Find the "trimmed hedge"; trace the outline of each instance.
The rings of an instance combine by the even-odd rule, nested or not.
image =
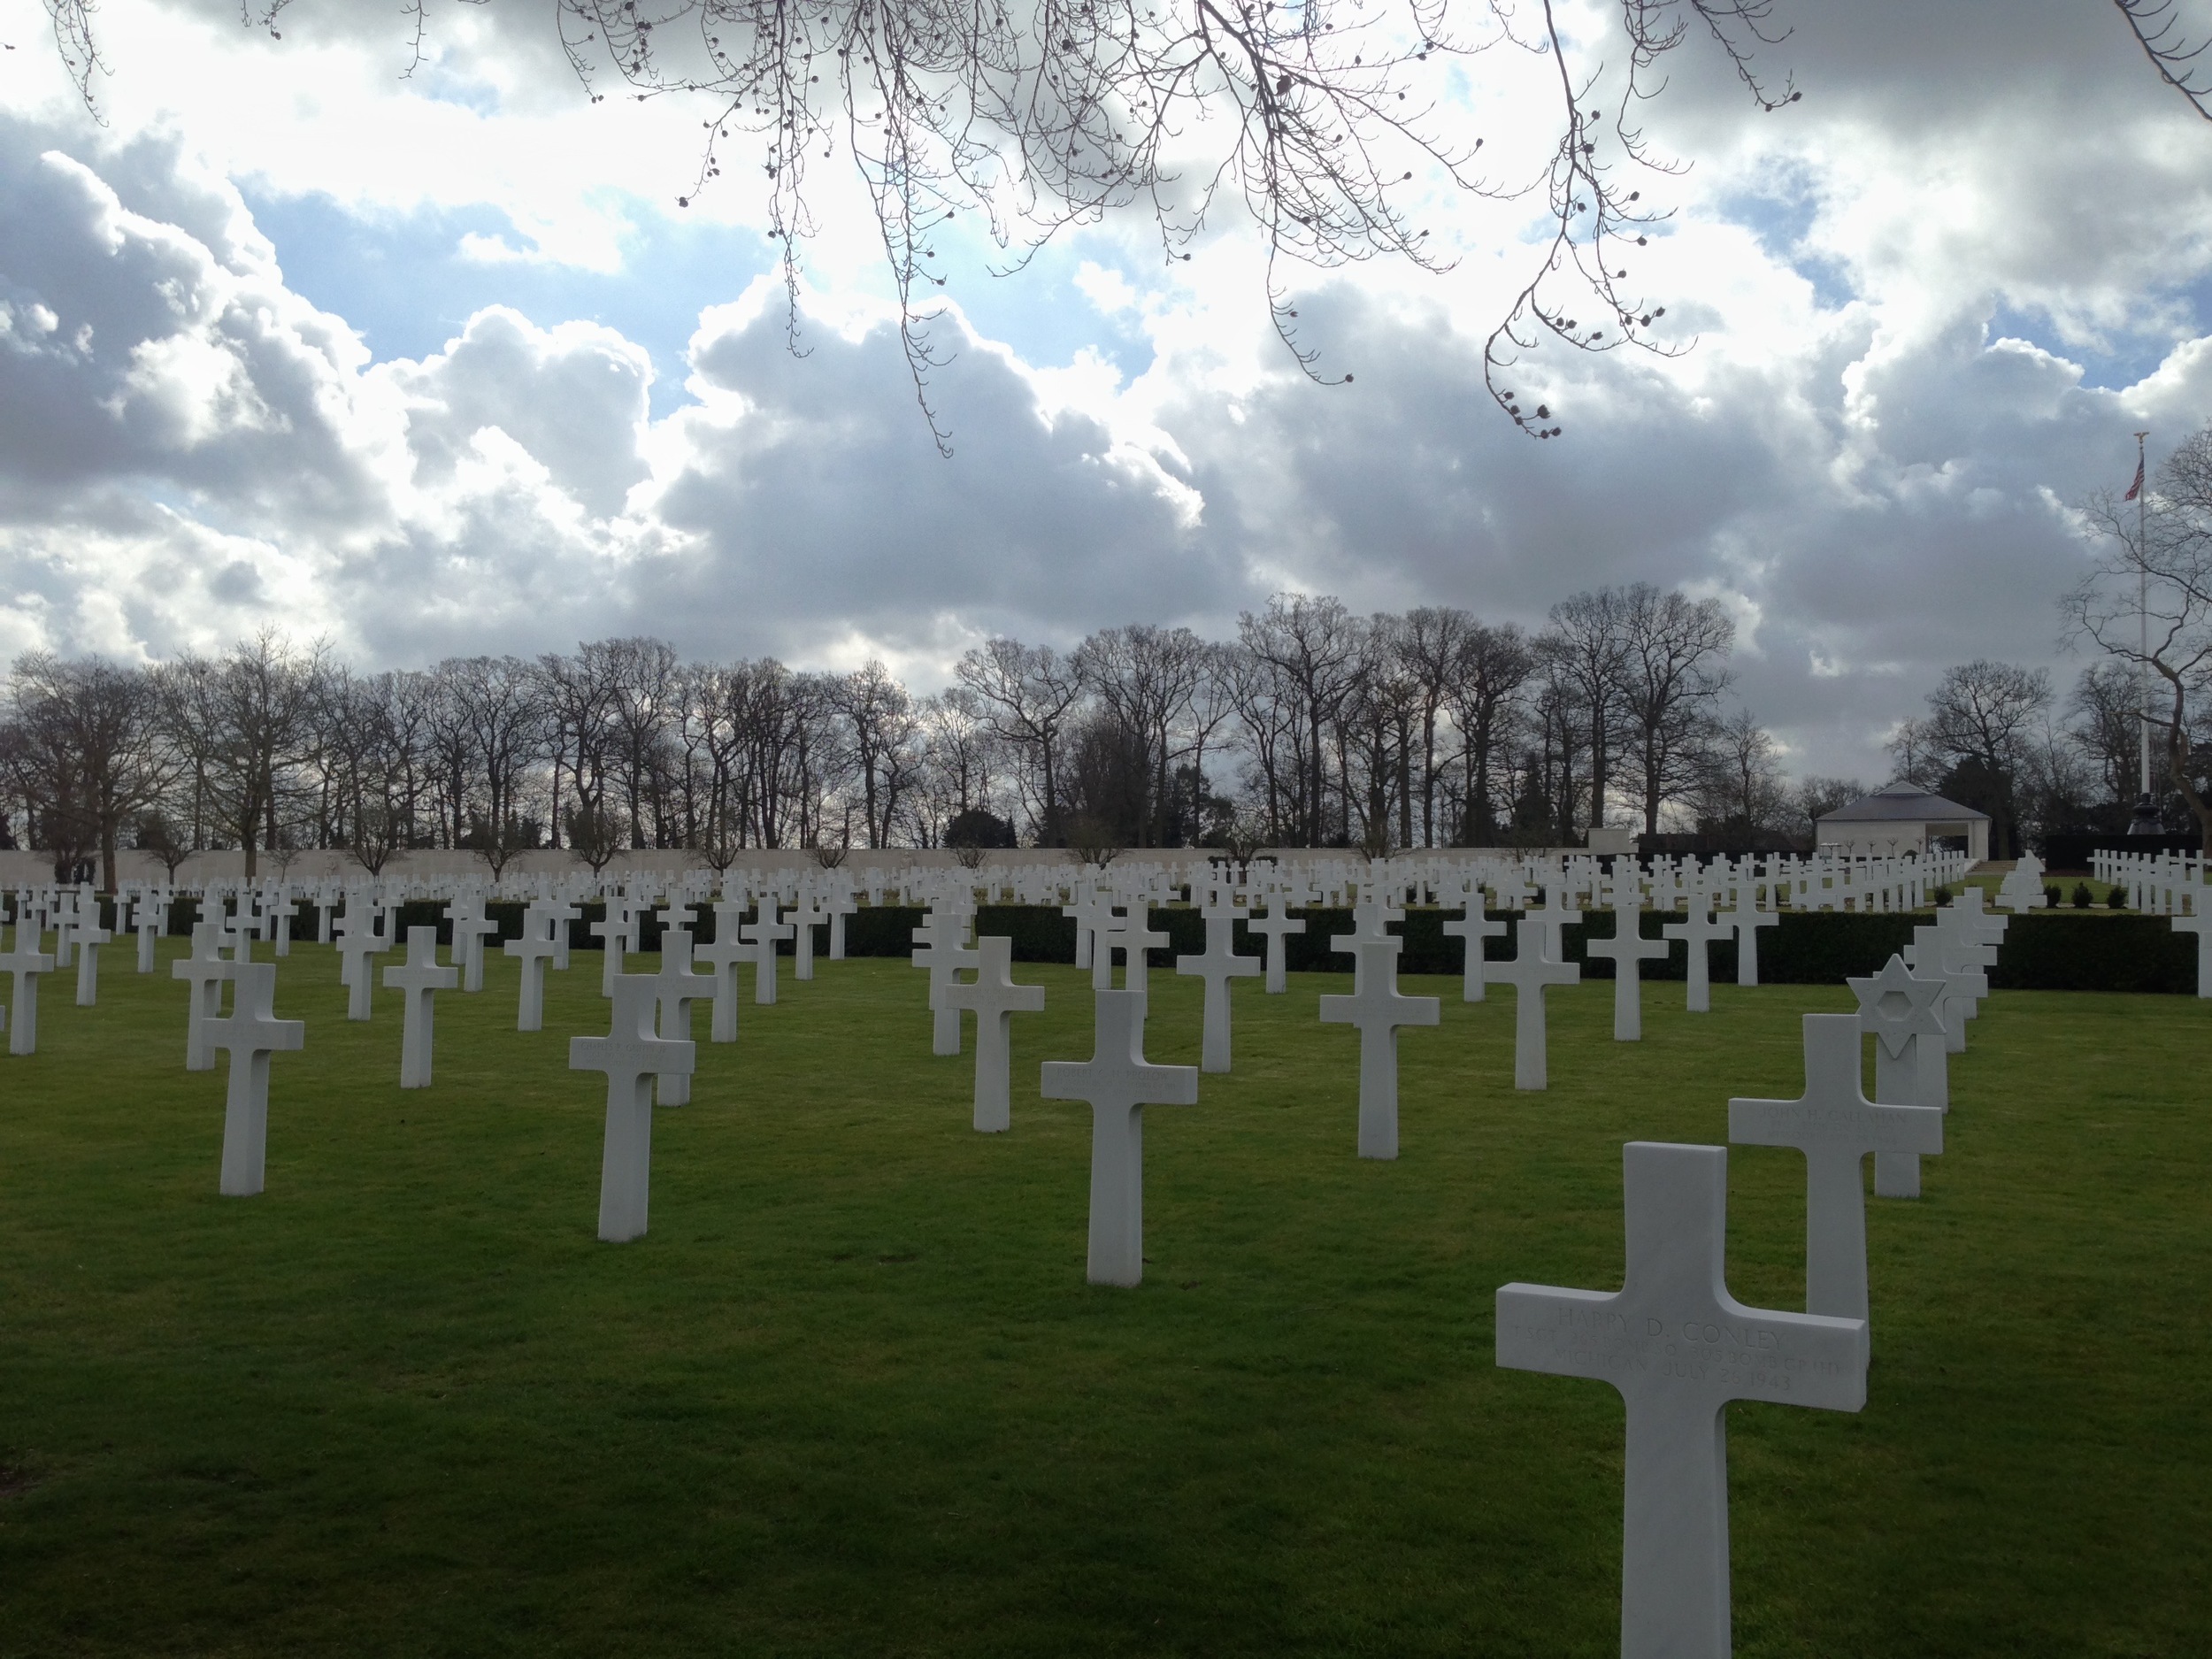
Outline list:
[[[2044,910],[2014,918],[1992,977],[1993,987],[2195,995],[2197,956],[2193,938],[2174,933],[2164,917]],[[1884,915],[1786,911],[1758,941],[1762,983],[1829,984],[1875,972],[1932,912]],[[986,905],[978,910],[977,933],[1010,936],[1017,962],[1073,962],[1075,921],[1050,906]],[[1440,931],[1448,913],[1433,908],[1411,910],[1395,929],[1404,941],[1401,972],[1457,976],[1463,969],[1463,944]],[[925,912],[918,907],[863,907],[846,918],[848,956],[907,956]],[[1286,964],[1294,972],[1349,972],[1351,957],[1331,950],[1330,940],[1354,931],[1349,910],[1317,908],[1299,911],[1307,931],[1286,937]],[[1194,909],[1178,907],[1151,910],[1148,926],[1169,935],[1170,944],[1148,953],[1151,967],[1171,968],[1174,956],[1204,950],[1204,918]],[[1613,978],[1611,961],[1587,957],[1587,940],[1611,936],[1612,920],[1603,917],[1563,929],[1563,953],[1592,979]],[[452,945],[442,901],[411,901],[399,907],[398,927],[435,926],[442,947]],[[521,937],[524,903],[495,901],[485,908],[500,930],[491,943]],[[605,905],[593,901],[570,928],[573,950],[602,949],[589,926],[604,918]],[[1728,940],[1709,946],[1709,969],[1716,983],[1734,980],[1737,947]],[[180,896],[167,918],[169,933],[188,936],[200,915],[197,899]],[[1686,975],[1683,951],[1642,965],[1645,979],[1679,980]],[[690,906],[697,943],[715,941],[715,917],[710,904]],[[318,920],[311,906],[291,919],[295,941],[312,941]],[[1264,955],[1264,940],[1238,921],[1235,947],[1241,954]],[[640,950],[657,953],[664,911],[645,923]],[[1668,916],[1647,910],[1640,918],[1643,935],[1656,938]],[[818,954],[827,954],[827,925],[818,925]],[[1492,956],[1507,955],[1510,934],[1491,944]],[[779,941],[780,955],[792,955],[794,941]],[[1492,918],[1511,922],[1515,913],[1492,911]]]

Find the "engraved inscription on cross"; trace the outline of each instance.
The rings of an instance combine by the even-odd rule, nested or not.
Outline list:
[[[1731,1640],[1724,1406],[1738,1399],[1855,1411],[1864,1405],[1868,1349],[1864,1321],[1745,1307],[1727,1292],[1724,1271],[1726,1148],[1631,1141],[1623,1148],[1626,1266],[1624,1288],[1613,1294],[1515,1283],[1496,1293],[1496,1363],[1502,1367],[1605,1380],[1620,1391],[1626,1407],[1621,1647],[1624,1659],[1726,1659]]]
[[[1870,1152],[1941,1153],[1943,1111],[1934,1108],[1870,1103],[1862,1094],[1860,1017],[1851,1014],[1808,1014],[1802,1017],[1805,1094],[1794,1101],[1732,1098],[1729,1103],[1729,1138],[1732,1143],[1799,1148],[1807,1161],[1807,1309],[1811,1312],[1863,1320],[1869,1314],[1863,1161]]]

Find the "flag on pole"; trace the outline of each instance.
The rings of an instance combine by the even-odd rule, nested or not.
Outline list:
[[[2136,500],[2140,492],[2145,480],[2144,460],[2139,457],[2139,465],[2131,482],[2122,499],[2124,502]]]

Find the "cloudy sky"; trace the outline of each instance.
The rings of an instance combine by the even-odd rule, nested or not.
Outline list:
[[[993,278],[987,245],[945,238],[954,356],[933,391],[955,454],[940,457],[905,377],[865,204],[827,163],[795,356],[757,190],[728,181],[687,211],[703,111],[680,101],[591,104],[557,56],[544,5],[430,4],[428,58],[410,78],[405,19],[335,0],[296,0],[272,34],[241,27],[235,0],[106,0],[99,123],[60,69],[40,0],[0,0],[0,653],[42,646],[139,659],[223,645],[271,622],[379,666],[650,631],[703,657],[774,653],[800,666],[846,667],[879,655],[921,687],[988,633],[1060,642],[1127,620],[1187,624],[1217,637],[1275,590],[1333,593],[1363,611],[1440,602],[1528,624],[1578,588],[1638,579],[1720,596],[1739,618],[1738,689],[1805,772],[1883,777],[1882,738],[1949,664],[1991,655],[2073,674],[2055,605],[2083,557],[2070,505],[2129,479],[2139,426],[2157,456],[2212,417],[2212,129],[2159,85],[2110,7],[2085,0],[1930,7],[1922,0],[1778,0],[1793,35],[1765,58],[1805,93],[1783,113],[1758,114],[1712,54],[1686,46],[1648,124],[1658,147],[1694,165],[1648,188],[1674,215],[1635,284],[1668,309],[1681,357],[1548,361],[1541,382],[1567,433],[1538,446],[1498,418],[1481,391],[1480,342],[1533,256],[1526,204],[1423,203],[1459,265],[1442,278],[1377,266],[1295,283],[1308,341],[1351,386],[1313,385],[1272,337],[1250,227],[1218,212],[1188,261],[1164,265],[1148,222],[1108,222],[1059,239],[1018,276]],[[1448,81],[1440,121],[1486,136],[1506,176],[1541,136],[1546,64],[1505,47]],[[1621,46],[1597,4],[1569,11],[1578,68],[1617,69]]]

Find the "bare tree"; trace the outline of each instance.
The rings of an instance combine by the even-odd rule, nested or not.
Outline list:
[[[1283,718],[1298,728],[1297,757],[1301,763],[1289,807],[1288,838],[1310,845],[1323,845],[1327,834],[1325,731],[1335,725],[1354,687],[1362,643],[1361,624],[1337,598],[1280,593],[1271,598],[1263,612],[1240,616],[1240,641],[1247,651],[1275,671],[1271,690],[1286,706]]]
[[[245,875],[257,873],[258,848],[277,841],[281,799],[296,753],[311,736],[325,648],[319,643],[303,657],[272,628],[240,644],[220,660],[183,658],[161,677],[164,725],[189,758],[211,824],[243,849]]]
[[[2067,706],[2071,740],[2096,776],[2108,802],[2124,812],[2132,795],[2141,718],[2139,673],[2115,658],[2089,665],[2078,678]]]
[[[1029,763],[1035,790],[1036,841],[1041,847],[1059,844],[1062,836],[1058,772],[1068,727],[1085,689],[1079,665],[1057,656],[1049,647],[1026,647],[1011,639],[993,639],[964,654],[956,671],[961,684],[974,695],[996,738]]]
[[[1631,648],[1629,597],[1617,588],[1605,588],[1577,595],[1551,607],[1549,629],[1538,641],[1539,653],[1572,683],[1587,723],[1586,749],[1589,757],[1589,826],[1594,828],[1604,824],[1615,741],[1615,716],[1623,695]]]
[[[1963,803],[1988,812],[1992,819],[1992,853],[1998,857],[2016,856],[2019,845],[2018,779],[2030,743],[2052,696],[2047,672],[1985,659],[1947,669],[1936,690],[1929,694],[1925,736],[1931,747],[1952,759],[1945,787]]]
[[[2106,494],[2086,503],[2084,515],[2098,536],[2094,563],[2062,606],[2071,631],[2159,683],[2157,703],[2146,697],[2143,716],[2164,763],[2165,778],[2195,819],[2207,851],[2212,853],[2212,803],[2199,783],[2192,739],[2193,700],[2212,695],[2212,426],[2189,438],[2162,464],[2139,511],[2131,511]]]
[[[1464,783],[1458,839],[1464,844],[1493,844],[1498,836],[1496,769],[1509,741],[1517,703],[1536,666],[1535,655],[1521,629],[1511,624],[1496,626],[1479,625],[1470,630],[1457,654],[1449,681],[1452,718],[1460,734]]]
[[[1733,643],[1734,624],[1716,598],[1693,602],[1678,592],[1662,592],[1648,583],[1636,583],[1620,595],[1624,641],[1620,695],[1626,729],[1625,758],[1633,769],[1641,798],[1645,833],[1655,833],[1663,807],[1694,789],[1704,771],[1703,741],[1712,726],[1714,707],[1729,680],[1722,664]]]
[[[1701,831],[1747,849],[1756,832],[1784,827],[1791,809],[1773,739],[1747,709],[1739,709],[1732,715],[1714,722],[1701,754],[1701,765],[1697,795]]]
[[[103,891],[116,890],[116,856],[126,825],[157,802],[175,774],[175,762],[158,742],[159,703],[151,677],[94,657],[68,662],[42,652],[19,658],[9,687],[12,718],[23,728],[31,750],[48,758],[49,834],[98,852]],[[65,831],[58,820],[65,817],[78,821]]]

